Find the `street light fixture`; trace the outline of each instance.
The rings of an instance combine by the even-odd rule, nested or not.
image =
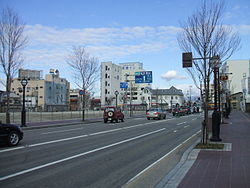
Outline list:
[[[116,89],[115,93],[116,99],[116,108],[118,104],[117,103],[117,97],[119,93]]]
[[[23,104],[22,108],[21,121],[21,127],[26,127],[26,117],[25,102],[25,87],[27,86],[28,82],[28,80],[24,78],[21,80],[21,84],[23,87]]]

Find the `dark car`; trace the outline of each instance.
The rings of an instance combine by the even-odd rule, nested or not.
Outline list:
[[[111,107],[106,107],[104,110],[103,116],[104,122],[105,123],[109,122],[108,121],[112,122],[114,121],[118,123],[118,122],[120,119],[123,123],[124,119],[124,115],[121,110],[120,108],[109,106]]]
[[[16,146],[23,138],[23,133],[21,129],[18,125],[10,124],[4,124],[0,122],[0,142],[5,142],[10,146]]]
[[[162,110],[158,108],[151,108],[153,109],[149,109],[146,113],[146,116],[148,120],[153,119],[166,119],[166,115],[165,111]]]

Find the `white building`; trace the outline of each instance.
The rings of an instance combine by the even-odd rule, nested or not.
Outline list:
[[[172,86],[170,89],[152,89],[151,92],[152,96],[152,100],[150,106],[154,106],[161,107],[165,109],[173,108],[177,106],[177,105],[182,106],[184,103],[184,96],[182,90],[176,88]]]
[[[125,104],[129,104],[136,105],[142,104],[149,103],[150,99],[146,90],[143,89],[147,87],[151,88],[151,84],[135,84],[135,72],[139,72],[144,71],[142,63],[138,62],[121,63],[118,65],[114,64],[111,62],[103,62],[101,65],[101,106],[110,105],[116,105],[116,98],[115,91],[118,91],[119,93],[117,97],[117,103],[121,106]],[[120,83],[128,81],[128,88],[124,89],[120,89]]]
[[[241,101],[243,110],[245,110],[250,111],[250,60],[229,60],[223,65],[222,69],[222,73],[231,73],[226,75],[228,75],[228,79],[225,84],[224,84],[227,90],[229,90],[230,94],[235,94],[241,92],[242,92],[243,96],[243,100]]]

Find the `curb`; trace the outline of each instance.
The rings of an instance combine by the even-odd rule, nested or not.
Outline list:
[[[179,163],[154,187],[157,188],[175,188],[179,185],[186,174],[192,166],[196,159],[200,151],[200,149],[194,149],[194,147],[200,140],[201,139],[197,139],[197,141],[188,148],[184,153]]]
[[[182,151],[183,151],[184,154],[189,148],[193,149],[194,145],[200,140],[199,135],[200,137],[200,132],[197,132],[191,137],[180,144],[161,158],[150,165],[142,171],[136,176],[123,185],[122,188],[127,188],[148,187],[154,187],[159,186],[156,188],[162,188],[165,183],[163,180],[165,180],[166,174],[169,174],[172,170],[170,169],[175,169],[177,164],[179,164],[178,160],[181,160],[183,155],[180,156],[180,157],[173,166],[169,166],[168,161],[171,160],[175,160],[176,158],[176,154],[177,154]],[[190,146],[191,143],[191,148]]]

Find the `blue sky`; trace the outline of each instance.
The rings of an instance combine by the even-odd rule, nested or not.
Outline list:
[[[69,66],[65,63],[65,58],[71,50],[73,45],[83,45],[91,55],[97,57],[100,62],[105,61],[111,61],[116,64],[127,62],[142,62],[144,65],[144,69],[153,71],[153,88],[168,88],[173,85],[183,90],[184,94],[189,90],[189,85],[193,85],[192,89],[195,93],[195,85],[181,65],[181,52],[176,39],[176,35],[180,29],[180,22],[186,20],[201,4],[202,0],[0,0],[0,8],[8,6],[14,9],[21,17],[26,24],[26,29],[25,34],[29,37],[29,41],[28,45],[24,51],[25,62],[23,68],[31,69],[42,70],[44,75],[48,73],[50,68],[59,69],[61,77],[67,78],[74,86]],[[227,0],[223,18],[223,23],[231,26],[239,32],[242,40],[241,49],[233,55],[231,59],[250,59],[250,0]],[[167,79],[162,78],[162,75],[167,75]]]

